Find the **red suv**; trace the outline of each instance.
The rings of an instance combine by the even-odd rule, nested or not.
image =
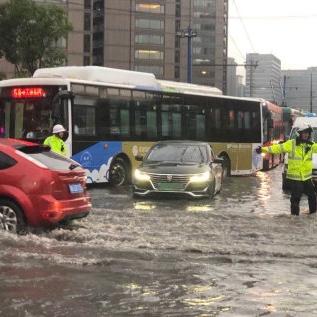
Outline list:
[[[25,230],[27,226],[35,227],[56,224],[60,222],[87,216],[91,208],[91,200],[86,190],[86,179],[85,172],[78,163],[70,159],[65,158],[52,152],[49,147],[19,140],[13,139],[0,139],[0,229],[18,233]]]

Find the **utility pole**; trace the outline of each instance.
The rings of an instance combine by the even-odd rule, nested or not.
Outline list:
[[[197,32],[196,32],[192,29],[190,25],[189,25],[187,29],[176,32],[176,35],[182,38],[186,38],[186,36],[188,40],[187,53],[187,82],[190,83],[192,82],[192,38],[197,36]]]

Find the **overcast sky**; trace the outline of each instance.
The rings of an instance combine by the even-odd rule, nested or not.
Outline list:
[[[229,0],[229,49],[228,56],[235,58],[238,63],[244,63],[246,53],[256,52],[257,53],[271,53],[281,60],[282,69],[305,69],[312,66],[317,66],[317,0]]]

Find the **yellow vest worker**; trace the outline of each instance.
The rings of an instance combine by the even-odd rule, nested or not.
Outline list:
[[[311,137],[312,129],[309,125],[304,124],[298,128],[297,133],[298,135],[296,140],[289,140],[284,143],[265,147],[258,147],[256,150],[257,153],[268,153],[275,154],[288,153],[288,166],[286,178],[289,180],[291,191],[291,215],[299,215],[299,205],[302,194],[304,193],[308,196],[309,208],[311,214],[316,212],[316,199],[315,188],[312,181],[312,171],[313,167],[312,158],[312,154],[317,152],[317,144],[310,141]]]
[[[66,131],[64,127],[62,125],[58,124],[53,127],[53,135],[46,138],[44,142],[44,145],[46,145],[50,146],[51,150],[56,153],[65,156],[67,156],[66,146],[62,138],[63,138],[64,134]]]

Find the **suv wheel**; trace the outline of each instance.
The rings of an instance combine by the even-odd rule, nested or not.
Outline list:
[[[22,211],[19,206],[18,206],[13,202],[9,200],[4,199],[0,199],[0,230],[4,230],[13,233],[21,233],[26,229],[26,225],[24,220]]]

